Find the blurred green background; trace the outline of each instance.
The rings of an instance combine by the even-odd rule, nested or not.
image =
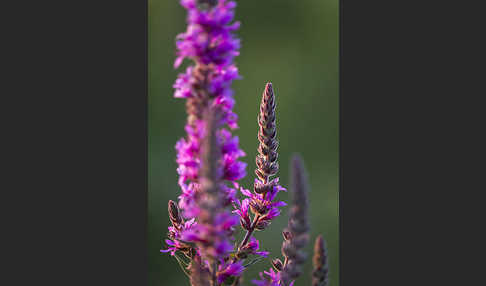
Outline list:
[[[248,155],[242,159],[248,163],[248,176],[240,182],[248,188],[252,185],[257,142],[257,113],[265,82],[272,81],[277,99],[277,121],[279,148],[280,177],[283,186],[288,186],[289,181],[288,170],[290,155],[297,151],[303,156],[309,173],[311,188],[310,198],[311,228],[311,242],[307,248],[309,256],[304,273],[296,282],[296,286],[310,284],[312,245],[317,234],[322,233],[327,242],[330,262],[330,286],[337,286],[339,273],[338,249],[339,245],[338,210],[338,0],[240,0],[237,7],[235,19],[242,22],[238,35],[242,41],[241,55],[235,59],[243,79],[234,82],[236,105],[240,128],[234,133],[240,137],[240,146]],[[174,99],[172,85],[181,69],[174,71],[175,47],[174,41],[177,34],[185,31],[185,11],[179,4],[179,0],[149,0],[149,69],[148,126],[149,142],[148,231],[149,285],[190,285],[176,262],[170,255],[160,253],[169,223],[167,215],[167,200],[176,200],[180,192],[177,183],[174,143],[184,135],[185,114],[184,99]],[[271,251],[271,257],[280,256],[281,232],[287,221],[287,208],[266,231],[256,233],[262,248]],[[271,267],[268,259],[254,265],[246,272],[243,285],[251,285],[250,280],[256,278],[259,272]],[[279,199],[288,200],[287,193],[281,193]]]

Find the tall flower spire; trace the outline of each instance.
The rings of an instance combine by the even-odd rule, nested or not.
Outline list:
[[[222,180],[223,173],[221,164],[223,151],[217,136],[218,128],[221,123],[219,109],[209,109],[204,119],[205,125],[205,135],[203,139],[201,156],[202,166],[200,173],[200,189],[195,195],[196,205],[199,209],[197,225],[181,234],[183,239],[195,243],[198,247],[200,255],[207,260],[216,260],[226,258],[229,253],[233,248],[231,242],[233,227],[238,224],[238,218],[227,209],[228,204],[225,201],[224,184]]]
[[[326,286],[328,282],[328,273],[327,254],[324,240],[320,234],[315,240],[314,251],[313,261],[312,282],[312,286]]]
[[[221,124],[219,108],[211,108],[206,113],[204,117],[205,135],[203,138],[201,156],[202,167],[200,171],[200,183],[201,187],[195,197],[196,204],[200,210],[197,225],[187,231],[183,232],[181,236],[183,240],[195,243],[198,250],[198,254],[206,263],[206,269],[211,275],[211,286],[218,285],[228,277],[240,275],[243,270],[242,263],[225,263],[233,249],[232,240],[233,227],[238,224],[238,218],[232,214],[225,206],[222,179],[223,174],[221,163],[222,149],[216,133]]]
[[[291,280],[296,279],[301,273],[301,268],[307,256],[303,250],[309,239],[308,234],[309,227],[308,218],[308,185],[307,176],[302,159],[298,155],[294,155],[291,164],[292,192],[292,204],[289,215],[288,227],[283,231],[284,241],[282,245],[282,254],[286,258],[281,273],[281,280],[282,286],[286,286],[291,284]]]
[[[185,127],[187,135],[176,143],[179,183],[182,193],[177,204],[169,202],[169,215],[172,225],[169,229],[168,249],[160,251],[174,253],[181,250],[191,261],[191,268],[199,273],[207,273],[210,278],[210,285],[219,285],[225,280],[240,275],[243,270],[241,262],[232,263],[228,260],[233,248],[233,228],[238,222],[238,217],[227,208],[235,202],[237,181],[246,175],[246,164],[238,160],[246,154],[239,148],[239,138],[232,135],[230,130],[237,128],[237,117],[233,110],[234,101],[231,87],[232,81],[239,78],[238,71],[233,62],[234,57],[238,55],[239,41],[232,33],[240,27],[238,22],[232,23],[236,2],[227,0],[180,0],[181,5],[187,10],[187,30],[176,37],[177,57],[174,64],[175,68],[179,67],[186,58],[193,62],[178,77],[174,85],[174,98],[186,98],[187,123]],[[193,284],[203,284],[202,280],[192,277]]]
[[[269,177],[275,175],[278,171],[278,164],[277,160],[278,156],[277,150],[278,142],[276,139],[276,129],[275,98],[272,83],[268,82],[265,87],[260,106],[260,111],[258,117],[259,130],[258,135],[259,145],[256,160],[257,170],[256,168],[255,173],[258,177],[261,183],[260,188],[264,184],[268,183]],[[260,189],[257,191],[264,191]]]
[[[231,87],[232,81],[239,78],[238,71],[233,62],[234,57],[238,55],[240,45],[239,40],[232,33],[239,28],[239,22],[231,23],[234,16],[233,10],[237,4],[233,1],[222,0],[214,1],[188,0],[181,0],[181,5],[188,11],[187,22],[188,26],[186,31],[176,37],[177,57],[174,64],[176,68],[180,66],[185,58],[192,60],[193,64],[188,66],[184,73],[180,73],[174,85],[174,98],[187,98],[186,109],[188,116],[186,127],[187,136],[176,143],[179,181],[182,191],[179,201],[179,206],[185,218],[193,218],[198,215],[199,209],[195,203],[195,195],[201,188],[199,180],[201,164],[201,143],[204,127],[203,116],[209,108],[216,107],[220,108],[222,125],[217,134],[223,149],[222,160],[223,179],[234,183],[246,175],[246,164],[238,160],[246,154],[239,148],[239,139],[222,126],[225,125],[231,129],[237,128],[237,116],[233,111],[234,99]],[[227,201],[232,202],[236,190],[226,186]]]
[[[289,215],[288,225],[282,233],[284,240],[281,250],[284,257],[284,262],[277,258],[271,261],[274,269],[260,273],[260,280],[251,281],[258,286],[293,286],[296,278],[301,274],[301,268],[306,258],[306,254],[302,251],[308,241],[308,232],[309,228],[308,221],[308,186],[307,177],[302,160],[298,155],[294,155],[291,164],[291,174],[292,182],[291,189],[293,194],[291,207]]]
[[[276,137],[276,130],[275,97],[272,85],[271,83],[267,83],[263,92],[258,119],[259,130],[258,135],[259,144],[256,159],[256,168],[255,173],[257,176],[254,183],[253,192],[240,187],[241,192],[247,197],[242,202],[238,202],[236,213],[240,215],[240,223],[247,232],[239,247],[239,254],[244,250],[246,245],[250,242],[250,237],[255,230],[263,230],[269,225],[272,220],[280,214],[278,207],[286,205],[283,201],[273,201],[280,190],[287,190],[280,185],[278,177],[272,180],[269,178],[278,172],[278,164],[276,160],[278,156],[276,151],[278,144]],[[250,217],[249,209],[254,215],[252,220]]]
[[[256,230],[264,230],[271,222],[275,218],[281,213],[278,207],[287,205],[281,201],[274,201],[279,191],[286,190],[279,183],[279,178],[271,179],[278,171],[277,152],[278,142],[276,139],[276,129],[275,96],[272,85],[269,81],[266,85],[263,93],[258,116],[258,124],[259,128],[258,135],[259,144],[256,159],[256,168],[255,173],[257,177],[254,182],[253,192],[241,188],[241,192],[248,197],[239,204],[239,208],[236,212],[240,215],[240,223],[247,232],[238,249],[237,257],[242,253],[251,237],[253,241],[257,240],[250,236]],[[253,280],[252,282],[260,285],[268,285],[264,283],[278,283],[279,279],[279,272],[275,273],[272,268],[269,272],[263,272],[268,275],[270,280],[264,279],[261,273],[262,280]],[[251,219],[248,209],[254,214],[253,219]]]

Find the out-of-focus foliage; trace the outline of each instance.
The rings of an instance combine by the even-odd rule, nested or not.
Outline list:
[[[289,185],[289,159],[292,152],[299,152],[304,158],[309,175],[311,187],[310,199],[311,229],[311,241],[307,248],[309,256],[304,275],[296,281],[296,285],[310,285],[311,262],[313,241],[319,232],[327,240],[330,268],[330,286],[338,286],[339,264],[338,197],[338,0],[240,0],[236,9],[236,19],[243,23],[238,33],[242,41],[241,55],[235,59],[243,78],[233,85],[240,128],[234,133],[240,137],[240,146],[248,155],[243,159],[250,165],[247,169],[249,175],[241,182],[248,188],[252,187],[255,155],[257,146],[257,114],[262,92],[267,81],[271,81],[275,90],[277,105],[277,136],[280,143],[279,156],[281,183],[285,186]],[[149,285],[189,285],[188,279],[180,269],[176,260],[169,255],[160,253],[169,223],[167,215],[167,200],[176,200],[180,192],[177,183],[174,143],[184,134],[185,114],[184,100],[173,98],[172,86],[177,74],[184,69],[173,70],[175,55],[175,36],[185,30],[185,12],[177,0],[149,0],[149,22],[148,26],[149,72],[148,124],[149,142],[148,231]],[[262,248],[280,257],[281,231],[286,224],[286,208],[283,214],[265,231],[256,233]],[[250,280],[257,277],[258,272],[271,267],[270,260],[266,259],[253,265],[245,274],[244,285],[251,285]],[[287,193],[280,193],[281,198],[287,201]],[[241,233],[236,236],[241,240]]]

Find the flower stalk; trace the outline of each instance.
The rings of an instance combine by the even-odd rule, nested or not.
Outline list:
[[[328,273],[327,254],[325,242],[321,234],[315,239],[314,252],[313,261],[312,282],[312,286],[326,286],[328,283]]]
[[[246,246],[255,230],[263,230],[270,224],[271,220],[278,216],[281,213],[277,207],[285,205],[285,202],[272,202],[278,192],[286,189],[279,185],[279,179],[270,180],[270,177],[275,175],[278,171],[277,152],[278,142],[276,139],[276,128],[275,97],[272,85],[269,81],[266,85],[263,93],[258,116],[258,123],[259,129],[257,138],[259,139],[258,153],[256,157],[256,168],[255,173],[257,177],[254,183],[253,193],[241,188],[242,193],[249,198],[244,199],[239,211],[241,223],[246,230],[244,237],[238,248],[238,253]],[[249,224],[250,219],[248,211],[248,206],[254,215],[251,224]],[[234,260],[235,262],[238,258],[238,254]]]
[[[299,277],[302,271],[301,268],[306,259],[306,255],[303,249],[308,242],[309,238],[308,200],[308,185],[307,176],[302,159],[298,155],[294,155],[291,164],[292,192],[292,203],[289,215],[288,227],[283,231],[284,240],[282,247],[282,254],[286,258],[281,273],[281,281],[283,286],[290,285],[291,281]]]
[[[276,118],[276,98],[272,83],[266,83],[262,96],[258,116],[258,142],[255,175],[252,191],[240,186],[238,181],[246,176],[246,163],[239,161],[246,154],[239,148],[239,139],[231,133],[237,128],[237,115],[232,111],[235,103],[231,83],[240,77],[233,61],[239,53],[240,43],[233,33],[239,28],[239,22],[233,22],[235,1],[227,0],[180,0],[181,5],[187,10],[187,30],[176,38],[177,56],[173,66],[177,68],[188,58],[191,62],[174,83],[174,97],[186,99],[187,122],[185,127],[186,135],[176,143],[179,183],[181,193],[177,202],[171,200],[167,203],[170,223],[165,249],[160,250],[176,258],[184,273],[188,275],[192,286],[203,286],[240,285],[244,270],[270,254],[260,250],[260,243],[254,236],[255,231],[263,231],[281,214],[280,207],[285,206],[285,202],[276,200],[277,193],[287,190],[280,185],[278,177],[272,178],[279,172]],[[260,274],[261,280],[251,280],[258,286],[292,286],[299,275],[306,256],[302,249],[308,241],[308,185],[302,161],[298,156],[292,159],[292,201],[287,228],[282,232],[284,239],[282,246],[283,262],[277,258],[271,261],[273,268]],[[317,237],[314,258],[313,286],[324,286],[327,282],[327,257],[322,237]],[[234,236],[238,222],[246,233],[238,244]],[[238,191],[244,196],[241,200],[237,198]],[[244,264],[247,258],[258,257]]]

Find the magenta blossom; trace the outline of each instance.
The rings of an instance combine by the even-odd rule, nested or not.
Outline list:
[[[262,274],[260,271],[259,275],[261,279],[259,280],[252,280],[251,282],[258,286],[281,286],[280,281],[280,272],[275,272],[272,268],[268,270],[270,271],[264,271]],[[294,281],[292,281],[289,285],[289,286],[293,286],[294,285]]]
[[[249,209],[249,204],[250,200],[249,199],[245,199],[241,202],[238,200],[235,201],[237,205],[234,205],[235,211],[234,209],[233,213],[237,213],[240,217],[240,223],[243,228],[247,230],[249,230],[251,226],[251,221],[250,216],[248,211]]]
[[[179,165],[177,171],[180,177],[179,184],[181,187],[185,186],[186,180],[196,180],[198,177],[198,172],[200,168],[200,160],[199,155],[201,147],[201,142],[202,138],[205,133],[205,126],[204,121],[200,120],[195,120],[195,127],[187,125],[185,129],[187,133],[187,138],[182,138],[177,142],[175,147],[177,151],[177,157],[176,161]]]
[[[285,191],[287,190],[278,184],[278,177],[272,181],[271,189],[264,193],[253,193],[243,188],[239,188],[241,192],[250,199],[249,204],[252,211],[256,214],[260,215],[260,221],[269,221],[276,217],[281,213],[278,207],[284,206],[287,204],[282,201],[273,201],[280,190],[281,191]],[[259,180],[255,180],[255,184],[260,184]]]
[[[194,67],[191,66],[187,67],[186,72],[182,74],[180,74],[173,86],[175,89],[174,97],[179,98],[189,98],[193,96],[192,87],[194,83],[192,76],[193,70],[193,68]]]
[[[195,194],[199,191],[200,187],[201,186],[197,183],[191,183],[188,185],[183,184],[181,187],[182,191],[182,193],[179,197],[179,207],[182,211],[183,215],[186,217],[192,217],[192,218],[196,217],[199,213],[199,208],[196,203],[195,198]]]
[[[257,251],[259,248],[259,241],[253,237],[251,237],[250,242],[245,245],[240,251],[245,252],[249,253],[247,254],[252,254],[259,255],[264,257],[268,257],[269,253],[268,251]]]
[[[195,219],[192,219],[187,221],[183,224],[178,226],[177,228],[173,226],[168,227],[169,231],[169,235],[168,235],[170,239],[166,239],[165,241],[168,246],[168,248],[164,250],[160,250],[160,252],[167,253],[165,252],[170,252],[172,256],[174,256],[176,251],[179,250],[186,250],[189,246],[183,242],[179,241],[182,239],[182,233],[189,231],[197,226]]]
[[[208,108],[217,107],[222,113],[222,125],[226,125],[231,129],[237,128],[237,116],[233,111],[235,101],[231,87],[232,81],[240,78],[237,67],[233,63],[233,58],[238,55],[240,46],[239,41],[232,33],[240,27],[238,22],[233,23],[235,1],[218,0],[216,4],[205,8],[198,7],[198,0],[182,0],[181,5],[188,11],[187,22],[187,30],[178,36],[176,41],[177,55],[174,66],[179,67],[184,59],[191,59],[195,64],[187,67],[184,73],[180,73],[173,87],[175,88],[174,97],[196,101],[189,103],[187,111],[190,119],[186,127],[187,137],[179,140],[176,145],[179,181],[182,191],[178,204],[185,218],[194,218],[200,213],[195,203],[195,196],[200,189],[199,180],[201,144],[205,130],[201,116]],[[224,180],[234,182],[246,176],[246,164],[238,159],[246,154],[239,147],[238,137],[232,135],[230,131],[223,128],[218,132],[218,141],[222,147],[221,173]],[[235,197],[235,193],[230,187],[220,186],[226,195],[225,204],[231,204]]]
[[[213,63],[219,66],[225,66],[232,63],[234,57],[239,55],[240,41],[231,34],[240,27],[240,23],[236,22],[230,25],[230,23],[233,19],[234,15],[233,9],[237,6],[234,1],[219,0],[216,6],[212,9],[202,10],[198,9],[196,0],[182,0],[181,5],[187,9],[188,13],[187,21],[188,25],[187,31],[177,36],[176,44],[178,51],[177,53],[178,57],[173,65],[177,68],[186,57],[205,64]]]
[[[182,248],[183,248],[183,244],[181,243],[177,240],[172,240],[166,239],[165,241],[168,246],[168,249],[163,249],[159,251],[163,253],[170,252],[172,256],[174,256],[176,251]]]
[[[223,283],[226,279],[232,276],[240,276],[245,268],[243,267],[242,262],[243,261],[239,261],[235,263],[224,263],[224,261],[221,261],[219,267],[218,265],[217,280],[219,284]]]
[[[181,235],[182,240],[189,242],[200,243],[205,246],[206,254],[207,254],[213,257],[220,258],[226,257],[233,250],[233,246],[228,239],[232,239],[232,234],[234,226],[239,223],[237,217],[226,212],[222,212],[217,215],[213,225],[208,225],[198,224],[182,232]]]

